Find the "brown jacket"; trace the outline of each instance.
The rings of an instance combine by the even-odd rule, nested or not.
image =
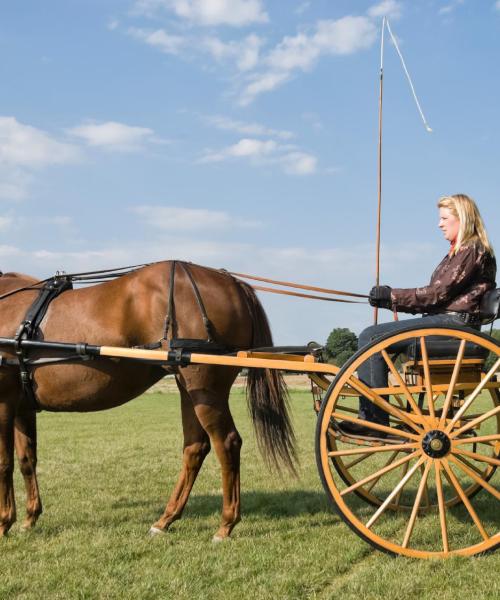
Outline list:
[[[496,260],[479,242],[470,242],[460,247],[459,251],[453,256],[446,255],[437,267],[432,275],[429,285],[417,288],[392,288],[392,298],[394,307],[400,312],[422,313],[463,312],[473,314],[478,312],[481,298],[485,292],[496,287]]]

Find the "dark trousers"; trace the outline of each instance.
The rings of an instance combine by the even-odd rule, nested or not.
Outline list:
[[[363,330],[358,339],[358,348],[362,348],[378,338],[390,333],[395,333],[412,325],[420,326],[451,325],[464,326],[464,322],[458,315],[444,314],[428,315],[418,318],[389,322],[371,326]],[[388,383],[388,366],[380,353],[374,355],[358,368],[358,377],[362,382],[371,387],[386,387]],[[366,398],[361,396],[359,408],[359,418],[385,425],[389,424],[389,415]],[[391,346],[391,352],[404,352],[407,348],[409,342],[405,341]]]

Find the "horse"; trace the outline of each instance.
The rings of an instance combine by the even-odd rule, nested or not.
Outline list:
[[[196,340],[206,338],[206,326],[200,313],[198,289],[216,344],[243,349],[273,345],[267,316],[253,289],[227,272],[192,264],[176,273],[174,286],[175,261],[163,261],[148,265],[103,283],[67,290],[52,300],[37,330],[37,340],[129,347],[146,345],[160,339],[163,350],[167,348],[175,331],[176,337]],[[165,533],[174,521],[180,518],[205,458],[213,446],[221,467],[223,504],[220,526],[213,539],[217,542],[228,537],[240,519],[240,451],[242,442],[229,409],[229,393],[239,370],[231,367],[196,365],[174,367],[127,360],[99,358],[91,361],[70,361],[59,364],[39,362],[30,367],[32,384],[39,410],[80,412],[104,410],[121,405],[138,396],[167,374],[174,374],[180,396],[184,444],[180,474],[163,513],[150,529],[151,535]],[[14,448],[27,492],[25,530],[33,527],[43,511],[36,474],[37,459],[36,410],[23,393],[18,368],[5,359],[0,368],[0,536],[6,535],[16,519],[13,484]],[[296,458],[294,433],[289,416],[286,387],[280,372],[263,369],[250,369],[247,378],[247,399],[259,446],[268,463],[293,470]],[[28,309],[37,297],[39,280],[19,273],[5,273],[0,278],[0,336],[13,338]],[[175,307],[174,323],[165,332],[165,323],[171,301]],[[1,349],[2,359],[15,358],[12,349]]]

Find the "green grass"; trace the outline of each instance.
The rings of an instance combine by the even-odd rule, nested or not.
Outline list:
[[[150,539],[146,533],[163,509],[180,467],[182,437],[178,395],[171,394],[149,394],[113,411],[83,415],[42,413],[39,417],[39,476],[45,512],[33,532],[22,533],[17,523],[8,538],[0,541],[0,598],[141,598],[253,598],[381,598],[385,600],[407,598],[500,598],[500,553],[473,559],[453,559],[446,561],[419,561],[390,557],[373,550],[350,530],[330,509],[317,474],[314,452],[315,417],[309,393],[293,392],[292,403],[301,461],[299,480],[267,472],[258,454],[242,391],[235,390],[230,406],[244,441],[242,452],[242,522],[237,526],[230,541],[215,545],[210,542],[220,520],[220,470],[214,454],[208,456],[182,520],[176,523],[166,536]],[[15,476],[19,519],[22,523],[24,492],[22,480]]]

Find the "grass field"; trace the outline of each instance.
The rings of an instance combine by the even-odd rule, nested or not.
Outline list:
[[[65,598],[191,598],[323,598],[446,599],[500,597],[500,552],[479,558],[442,561],[420,561],[390,557],[376,551],[351,532],[329,508],[316,469],[314,450],[315,417],[308,392],[293,392],[292,405],[301,459],[300,479],[268,473],[259,457],[246,409],[244,391],[236,388],[231,399],[232,412],[244,441],[242,452],[242,519],[230,541],[215,545],[210,542],[220,519],[220,474],[215,455],[210,454],[201,472],[182,520],[165,536],[150,539],[146,533],[163,509],[179,470],[182,442],[178,396],[172,392],[147,394],[123,407],[106,412],[83,415],[42,413],[39,417],[39,475],[45,511],[33,532],[21,533],[25,486],[16,474],[16,495],[19,521],[8,538],[0,541],[0,599]]]

